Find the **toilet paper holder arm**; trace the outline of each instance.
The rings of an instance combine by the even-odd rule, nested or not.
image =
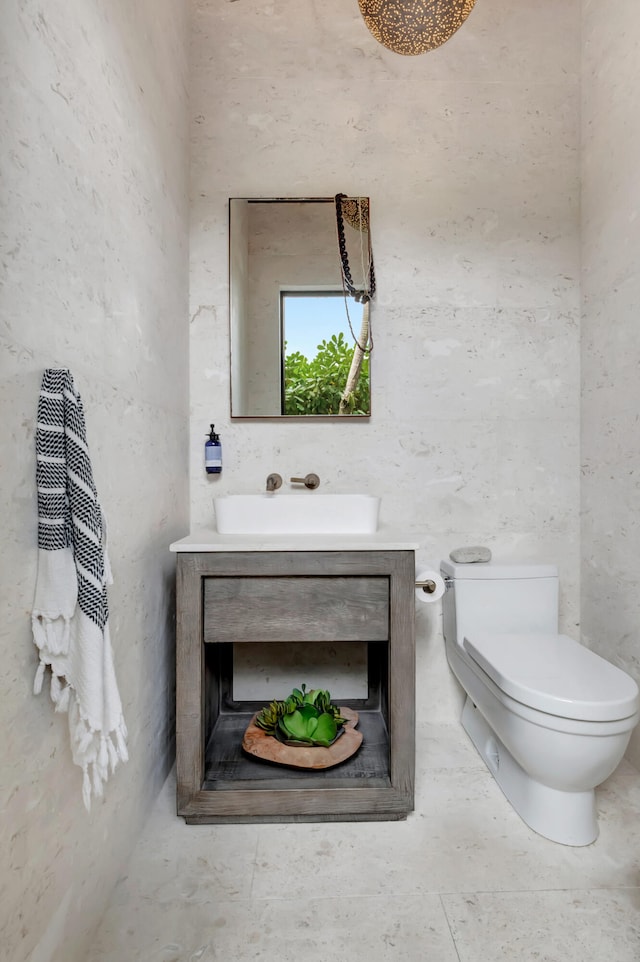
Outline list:
[[[437,587],[436,582],[430,579],[424,580],[415,580],[415,588],[421,588],[426,594],[430,594],[434,593]],[[445,576],[444,580],[445,590],[446,590],[450,587],[451,578]]]

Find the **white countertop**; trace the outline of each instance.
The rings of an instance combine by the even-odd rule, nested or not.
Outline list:
[[[262,552],[285,551],[346,551],[389,550],[418,550],[419,544],[404,532],[400,532],[392,528],[383,527],[374,534],[342,534],[320,535],[316,534],[290,535],[245,534],[241,535],[220,534],[216,531],[204,529],[192,533],[170,545],[170,551],[175,553],[190,552]]]

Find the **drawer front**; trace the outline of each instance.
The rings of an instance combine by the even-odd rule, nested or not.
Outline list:
[[[389,639],[389,578],[382,576],[331,576],[325,577],[290,576],[286,577],[209,577],[204,580],[204,641],[208,643],[290,641],[384,641]]]

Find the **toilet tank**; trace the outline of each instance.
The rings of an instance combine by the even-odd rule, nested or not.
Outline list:
[[[500,564],[492,563],[457,564],[447,561],[441,561],[441,573],[450,581],[443,600],[443,624],[445,640],[462,645],[464,638],[476,632],[505,633],[558,633],[558,575],[556,566],[543,564]]]

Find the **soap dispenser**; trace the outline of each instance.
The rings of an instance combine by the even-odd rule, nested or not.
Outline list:
[[[208,439],[205,444],[205,466],[207,474],[219,474],[222,470],[222,449],[218,434],[214,430],[214,424],[211,424]]]

